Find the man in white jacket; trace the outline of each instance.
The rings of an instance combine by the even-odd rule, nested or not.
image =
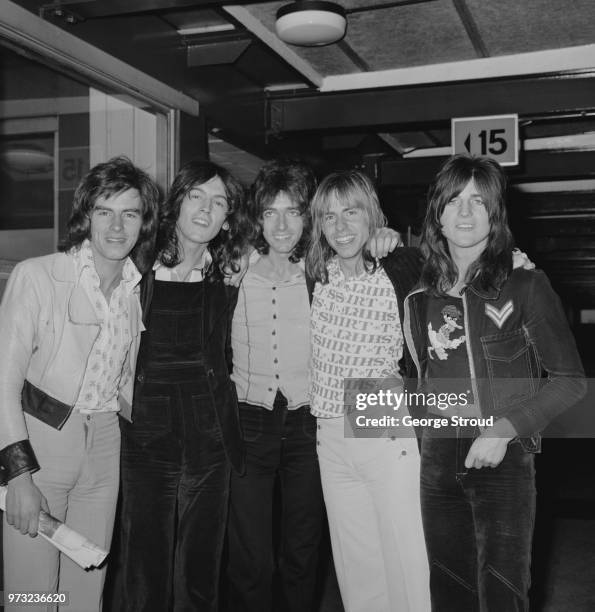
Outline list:
[[[27,260],[17,265],[8,282],[0,309],[0,450],[0,475],[7,484],[6,512],[3,529],[5,593],[65,593],[70,609],[79,612],[100,611],[105,569],[85,572],[37,535],[39,513],[42,508],[106,549],[110,545],[118,488],[120,436],[117,413],[122,407],[128,414],[132,399],[133,377],[142,324],[137,284],[147,263],[151,262],[159,196],[153,181],[127,159],[120,156],[91,169],[76,190],[66,239],[57,254]]]

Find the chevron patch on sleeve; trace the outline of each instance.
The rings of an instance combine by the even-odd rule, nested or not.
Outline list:
[[[485,304],[485,312],[488,317],[496,324],[499,329],[503,326],[504,323],[513,312],[514,308],[512,300],[509,300],[499,309],[489,304]]]

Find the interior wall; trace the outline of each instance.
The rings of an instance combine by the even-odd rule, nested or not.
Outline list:
[[[109,95],[90,87],[90,163],[91,167],[116,155],[126,155],[139,167],[146,171],[153,178],[157,178],[157,120],[156,115],[132,105],[117,97]]]

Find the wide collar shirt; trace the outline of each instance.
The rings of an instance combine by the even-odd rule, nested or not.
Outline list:
[[[188,277],[184,279],[179,276],[176,267],[170,268],[158,261],[154,264],[153,269],[155,272],[155,280],[171,282],[199,282],[203,281],[212,262],[212,257],[208,249],[205,249],[200,260],[192,268]]]
[[[272,410],[278,388],[288,400],[288,409],[294,409],[308,404],[308,390],[309,384],[308,367],[310,346],[309,341],[309,303],[303,264],[294,276],[284,281],[272,281],[254,272],[252,268],[261,255],[255,252],[250,259],[250,265],[241,285],[232,325],[233,375],[239,400]]]
[[[403,341],[397,301],[393,285],[381,266],[373,273],[365,272],[356,277],[346,279],[335,257],[328,262],[328,284],[316,283],[312,304],[311,322],[310,401],[312,414],[319,417],[330,418],[342,416],[344,412],[344,387],[346,378],[371,379],[401,378],[398,372],[398,361],[402,357]]]
[[[142,277],[130,258],[126,258],[122,271],[122,278],[110,296],[109,303],[100,288],[100,280],[95,267],[90,241],[85,240],[79,249],[73,249],[71,253],[74,261],[76,275],[79,284],[85,292],[92,306],[99,325],[99,330],[88,360],[82,384],[74,410],[87,414],[99,412],[114,412],[118,410],[118,392],[121,382],[123,369],[132,341],[130,329],[130,296]]]

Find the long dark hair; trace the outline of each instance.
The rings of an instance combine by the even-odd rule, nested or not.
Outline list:
[[[183,259],[177,232],[177,224],[183,199],[193,187],[204,184],[215,177],[219,177],[224,186],[228,204],[228,213],[226,219],[229,226],[228,230],[221,229],[215,238],[210,242],[208,247],[213,259],[208,275],[223,273],[226,267],[237,273],[239,269],[238,261],[241,255],[244,240],[241,233],[238,213],[244,201],[244,190],[240,183],[225,169],[211,162],[203,160],[197,160],[186,163],[176,174],[167,197],[160,210],[157,240],[157,250],[159,262],[168,267],[176,267]]]
[[[160,193],[155,183],[145,172],[138,168],[125,156],[118,156],[95,166],[85,175],[75,190],[72,212],[67,224],[67,235],[57,248],[62,252],[78,247],[85,239],[90,238],[91,222],[91,214],[98,198],[107,198],[131,189],[136,189],[139,193],[142,205],[142,224],[137,242],[129,255],[141,273],[147,271],[153,263],[154,249],[157,226]]]
[[[445,295],[458,281],[458,271],[450,255],[447,240],[443,235],[440,220],[447,203],[460,194],[471,180],[473,180],[488,212],[490,226],[486,247],[479,257],[469,268],[465,282],[475,279],[483,289],[499,288],[509,275],[512,268],[512,256],[513,238],[508,225],[505,203],[507,177],[498,163],[489,157],[462,155],[455,155],[446,161],[437,174],[428,194],[428,204],[422,234],[421,248],[426,260],[422,273],[421,281],[429,292],[435,295]]]
[[[303,258],[310,238],[311,223],[310,210],[310,204],[316,188],[316,178],[312,169],[308,164],[296,159],[277,159],[266,163],[260,170],[250,190],[245,221],[251,244],[262,254],[268,254],[269,247],[263,235],[263,210],[270,206],[279,194],[284,193],[299,210],[303,219],[303,230],[301,238],[295,246],[289,258],[292,263],[296,263]]]
[[[386,218],[381,209],[376,191],[372,182],[365,174],[356,170],[351,170],[330,174],[322,180],[314,196],[311,207],[312,215],[312,236],[306,260],[306,268],[309,275],[315,280],[324,283],[328,282],[327,262],[336,254],[325,238],[323,228],[325,215],[333,201],[337,201],[360,208],[366,212],[371,236],[379,228],[386,226]],[[377,262],[364,247],[363,256],[365,269],[370,273],[376,270]]]

